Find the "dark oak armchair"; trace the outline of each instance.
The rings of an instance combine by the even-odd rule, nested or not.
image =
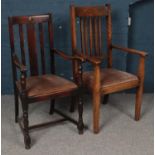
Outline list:
[[[78,56],[68,56],[63,52],[59,50],[53,48],[53,27],[51,14],[43,14],[45,15],[25,16],[21,16],[9,17],[9,29],[11,50],[13,81],[14,86],[15,106],[15,121],[19,123],[24,135],[25,148],[29,150],[31,143],[29,132],[32,129],[40,127],[55,124],[64,121],[68,120],[77,125],[80,134],[84,133],[83,132],[83,124],[82,115],[83,105],[81,100],[79,99],[79,120],[77,121],[71,118],[65,114],[58,110],[54,108],[54,101],[57,97],[61,97],[71,95],[76,95],[79,97],[79,95],[77,91],[80,84],[78,85],[73,82],[63,78],[55,75],[55,69],[54,56],[55,54],[61,57],[66,60],[77,60],[80,64],[83,59]],[[55,112],[64,117],[63,118],[53,122],[48,122],[41,124],[37,124],[29,127],[29,123],[28,114],[29,104],[38,101],[42,101],[50,99],[51,101],[50,113]],[[50,58],[51,74],[47,74],[46,63],[45,58],[45,38],[44,34],[45,24],[47,24],[49,37],[48,38],[50,50]],[[14,27],[19,28],[19,33],[21,53],[21,58],[19,61],[19,56],[17,56],[17,49],[15,49],[15,40],[14,33],[15,35]],[[18,116],[19,111],[18,106],[19,102],[18,97],[21,99],[23,115],[20,119]],[[27,59],[26,55],[29,55],[30,71],[30,75],[27,74],[28,66]],[[39,59],[38,57],[40,51],[41,69],[41,74],[39,71]],[[39,38],[40,49],[38,52],[37,45],[37,35]],[[26,50],[26,43],[25,41],[27,38],[28,50]],[[17,71],[21,72],[20,73],[20,80],[18,77]],[[80,76],[80,69],[79,74]]]
[[[108,101],[108,94],[128,89],[133,88],[137,88],[136,94],[135,115],[135,120],[140,120],[140,114],[142,98],[144,78],[144,68],[145,58],[147,54],[143,51],[140,51],[132,49],[120,47],[112,44],[112,29],[111,10],[111,6],[108,4],[104,6],[97,6],[95,7],[91,6],[85,7],[71,6],[70,9],[71,21],[72,43],[72,48],[73,56],[80,56],[85,59],[85,61],[93,65],[93,71],[83,72],[83,85],[92,93],[93,99],[93,123],[94,133],[99,133],[99,127],[100,107],[101,97],[104,96],[104,103]],[[136,75],[115,69],[112,66],[112,49],[116,49],[120,51],[129,53],[130,54],[139,55],[139,62],[138,71]],[[102,46],[103,42],[102,27],[102,19],[105,17],[107,48],[107,56],[104,55]],[[75,60],[73,62],[73,72],[75,81],[78,81],[77,75],[78,71],[78,67],[79,63]],[[81,38],[81,49],[78,49],[77,44],[77,32],[81,33],[80,34]],[[107,58],[107,68],[101,69],[100,64]],[[79,23],[80,30],[78,31],[76,22],[77,18],[79,20],[80,24]]]

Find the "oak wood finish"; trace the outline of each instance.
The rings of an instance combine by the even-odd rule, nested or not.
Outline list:
[[[54,108],[54,103],[56,98],[70,95],[79,96],[78,91],[78,87],[80,87],[81,83],[79,83],[80,85],[76,84],[73,82],[63,78],[55,75],[55,69],[54,56],[55,54],[61,57],[65,60],[71,60],[69,61],[75,60],[81,67],[81,63],[84,59],[78,56],[68,56],[63,52],[59,50],[53,48],[53,27],[51,14],[44,14],[46,15],[27,16],[23,16],[9,17],[8,22],[9,20],[9,26],[10,42],[11,50],[12,68],[14,89],[15,101],[15,122],[19,121],[19,124],[22,130],[24,136],[25,148],[30,150],[31,144],[31,139],[29,134],[29,130],[44,126],[52,125],[60,122],[68,120],[77,125],[79,133],[83,133],[83,127],[82,109],[83,103],[78,102],[79,107],[79,120],[77,121],[73,119],[59,111]],[[59,114],[65,118],[52,122],[48,122],[31,126],[29,124],[29,118],[28,114],[29,104],[38,101],[51,100],[51,104],[50,111],[51,114],[55,112]],[[49,49],[51,60],[50,59],[51,67],[51,74],[47,74],[46,65],[45,66],[46,60],[45,54],[44,31],[44,24],[47,23],[48,27],[49,41],[49,45],[50,49]],[[17,50],[15,50],[14,27],[19,26],[19,34],[21,53],[21,59],[19,59]],[[19,111],[18,106],[18,96],[21,100],[23,113],[22,119],[18,119],[18,115]],[[41,73],[39,73],[38,58],[38,52],[40,52],[41,58]],[[37,33],[36,28],[38,28],[39,36],[38,34],[40,46],[40,50],[37,49]],[[26,59],[26,54],[30,54],[29,55],[30,70],[28,67]],[[27,35],[28,49],[27,52],[25,46],[25,41],[24,39]],[[20,73],[20,78],[18,78],[17,73],[18,69]],[[78,71],[77,76],[79,77],[82,72]],[[24,26],[26,26],[26,30],[27,34],[24,33]],[[30,71],[30,75],[26,74],[29,69]]]
[[[83,86],[89,90],[92,94],[93,98],[93,121],[94,133],[99,133],[100,102],[102,96],[105,96],[106,103],[108,99],[108,94],[124,90],[133,88],[137,88],[135,110],[135,120],[139,120],[140,116],[140,111],[141,107],[142,97],[144,78],[144,66],[145,58],[148,54],[146,52],[133,49],[125,48],[112,44],[112,26],[111,11],[111,7],[109,3],[104,6],[86,6],[82,7],[76,6],[70,6],[71,23],[72,41],[72,52],[74,56],[79,56],[84,58],[85,62],[92,63],[94,70],[92,71],[82,73]],[[132,54],[138,55],[140,58],[138,71],[137,75],[117,70],[112,67],[112,49],[116,49],[120,51],[125,52]],[[80,23],[81,47],[81,49],[78,49],[77,44],[77,30],[76,21],[79,17]],[[107,47],[107,57],[103,53],[102,44],[103,46],[103,26],[106,25],[106,35],[105,35],[107,42],[106,41]],[[73,62],[73,72],[75,81],[77,81],[76,75],[78,72],[78,66],[74,60]],[[100,65],[106,58],[107,60],[107,68],[101,69]],[[102,21],[103,18],[105,18],[105,25]],[[87,19],[87,22],[84,21]]]

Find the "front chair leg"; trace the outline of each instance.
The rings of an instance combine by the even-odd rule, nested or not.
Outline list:
[[[103,99],[103,104],[107,104],[109,99],[109,94],[107,95],[105,95]]]
[[[29,128],[28,113],[28,104],[26,102],[22,102],[23,112],[23,118],[24,132],[24,139],[25,147],[26,149],[30,149],[31,141],[29,134]]]
[[[77,128],[78,128],[79,134],[83,134],[84,125],[83,120],[83,101],[80,97],[78,104],[78,110],[79,116]]]
[[[24,137],[25,147],[26,149],[30,149],[31,141],[29,134],[28,123],[28,113],[25,111],[23,115],[24,123]]]
[[[141,108],[142,100],[143,88],[143,84],[141,84],[137,89],[136,95],[136,99],[135,110],[135,119],[137,122],[140,118]]]
[[[52,99],[50,105],[50,109],[49,113],[51,116],[54,112],[55,101],[56,100]]]
[[[93,96],[93,125],[94,133],[98,133],[99,131],[99,124],[100,110],[100,99],[101,97],[99,93],[95,93]]]

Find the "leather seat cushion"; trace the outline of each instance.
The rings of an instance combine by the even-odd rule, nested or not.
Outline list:
[[[102,91],[109,89],[107,88],[112,89],[116,88],[114,87],[119,87],[120,85],[120,87],[126,84],[131,83],[131,85],[138,85],[138,83],[139,81],[137,76],[126,72],[110,68],[105,68],[107,69],[102,69],[101,72],[101,87]],[[83,75],[83,82],[85,86],[91,89],[93,89],[94,84],[93,81],[94,78],[93,71],[87,71],[89,72],[84,72]]]
[[[71,91],[77,89],[77,85],[75,84],[71,81],[65,79],[61,77],[54,75],[43,75],[41,76],[33,76],[26,79],[26,88],[28,97],[39,97],[48,95],[52,95],[61,93]],[[20,81],[17,81],[16,84],[20,92],[21,90],[21,86]]]

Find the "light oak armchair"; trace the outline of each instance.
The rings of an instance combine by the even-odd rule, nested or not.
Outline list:
[[[135,113],[135,120],[140,120],[140,114],[142,99],[144,78],[145,64],[145,60],[147,53],[143,51],[138,51],[138,50],[120,47],[112,44],[112,27],[111,10],[111,6],[108,4],[104,6],[94,6],[96,7],[90,6],[80,7],[71,5],[70,10],[71,21],[72,43],[72,51],[74,56],[80,56],[85,59],[85,61],[93,65],[93,71],[87,71],[83,72],[83,86],[92,93],[93,99],[93,125],[94,133],[98,133],[99,131],[100,106],[101,101],[101,97],[104,96],[104,103],[108,102],[108,94],[132,88],[137,88],[136,94]],[[138,70],[136,75],[115,69],[113,68],[112,63],[112,49],[116,49],[120,51],[125,52],[139,56],[139,63]],[[107,57],[104,56],[102,46],[103,42],[102,27],[102,19],[106,17],[106,24],[105,22],[106,27],[107,51]],[[81,45],[81,49],[78,49],[77,44],[77,27],[76,20],[78,19],[80,23],[79,26],[80,31],[79,31],[81,39],[80,40]],[[78,81],[77,75],[78,71],[78,67],[79,63],[75,60],[73,63],[73,67],[74,81]],[[107,58],[107,68],[101,69],[101,63]]]

